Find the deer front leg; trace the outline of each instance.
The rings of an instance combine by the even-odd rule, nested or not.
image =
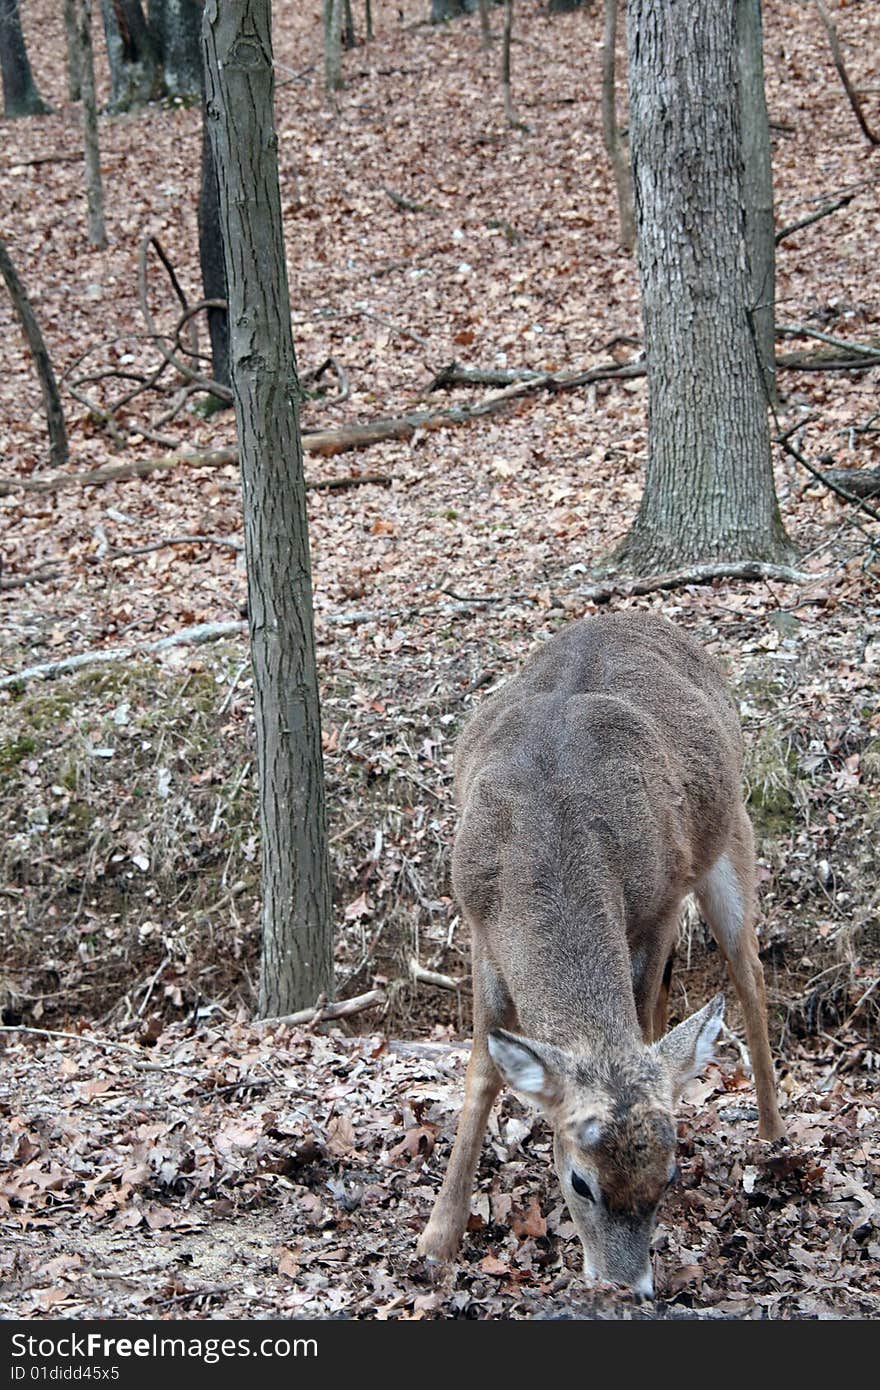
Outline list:
[[[488,1052],[487,1035],[493,1029],[511,1021],[512,1005],[501,977],[479,949],[474,932],[473,961],[474,998],[474,1039],[466,1075],[464,1098],[456,1135],[446,1174],[427,1226],[418,1243],[418,1255],[440,1262],[451,1261],[455,1255],[468,1220],[477,1166],[489,1113],[501,1087],[501,1078]]]
[[[475,1037],[466,1075],[464,1100],[454,1144],[445,1177],[427,1226],[418,1243],[418,1254],[440,1262],[451,1261],[455,1255],[468,1220],[476,1170],[489,1113],[501,1086],[500,1077],[489,1055],[485,1032]]]
[[[785,1128],[778,1109],[775,1075],[769,1041],[764,977],[753,923],[754,853],[751,827],[744,809],[729,847],[699,885],[697,896],[712,932],[724,956],[742,1006],[748,1046],[754,1072],[759,1115],[759,1136],[769,1140],[785,1137]]]

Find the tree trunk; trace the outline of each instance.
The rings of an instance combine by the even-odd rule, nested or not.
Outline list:
[[[343,0],[323,0],[325,87],[328,92],[334,92],[342,87],[341,64],[341,37]]]
[[[738,60],[744,179],[746,242],[750,271],[750,307],[756,347],[765,385],[767,401],[775,407],[777,400],[775,365],[775,228],[770,137],[764,82],[762,41],[761,0],[737,0]]]
[[[767,409],[748,313],[752,293],[744,250],[742,147],[737,74],[736,7],[725,0],[629,0],[628,17],[631,146],[637,210],[637,240],[649,385],[649,435],[646,485],[635,524],[621,551],[629,566],[643,574],[703,561],[784,560],[793,554],[780,517],[773,481]]]
[[[481,30],[482,46],[485,49],[489,49],[492,42],[492,36],[490,15],[489,8],[489,0],[479,0],[479,13]]]
[[[505,0],[505,14],[502,41],[502,68],[501,75],[505,114],[508,124],[512,126],[517,124],[515,113],[512,101],[511,82],[511,48],[513,25],[513,0]]]
[[[262,1017],[290,1013],[332,993],[332,910],[325,824],[324,791],[302,444],[298,417],[299,385],[292,337],[273,113],[274,82],[269,0],[206,0],[203,32],[207,115],[217,172],[229,297],[230,356],[241,462],[260,794],[263,868],[263,940],[259,1008]]]
[[[111,96],[110,109],[114,112],[121,112],[146,103],[158,96],[161,90],[161,84],[154,43],[149,31],[140,0],[101,0],[101,6],[111,80]]]
[[[149,22],[158,61],[161,65],[164,88],[168,96],[178,98],[186,102],[200,100],[202,88],[201,24],[205,0],[149,0]]]
[[[351,0],[343,0],[343,13],[342,38],[344,46],[347,51],[351,51],[356,47],[357,43],[354,24]]]
[[[64,19],[67,55],[68,98],[72,103],[81,100],[80,53],[80,46],[77,23],[77,0],[64,0]]]
[[[102,179],[101,175],[92,37],[92,17],[91,0],[78,0],[78,59],[81,87],[85,174],[88,213],[89,243],[99,250],[106,246],[106,235]]]
[[[51,109],[41,98],[36,88],[29,61],[21,24],[18,0],[0,0],[0,71],[2,78],[5,118],[15,118],[20,116],[49,114]]]
[[[208,300],[227,300],[227,290],[217,178],[207,118],[203,99],[201,177],[198,210],[199,250],[204,298]],[[212,308],[207,311],[208,328],[211,342],[213,380],[222,385],[230,387],[228,309]]]
[[[9,255],[4,241],[0,238],[0,272],[7,286],[12,303],[28,342],[40,383],[50,440],[50,461],[53,467],[62,467],[68,460],[68,445],[63,412],[56,380],[49,355],[35,314]]]
[[[615,180],[619,215],[619,239],[622,248],[629,253],[633,250],[635,242],[632,175],[617,123],[616,108],[616,74],[617,0],[605,0],[604,13],[604,33],[602,55],[602,114],[604,143],[611,162]]]

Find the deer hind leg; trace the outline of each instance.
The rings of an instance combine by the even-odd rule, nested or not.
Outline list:
[[[703,878],[696,890],[699,904],[716,941],[724,956],[742,1007],[748,1045],[754,1072],[759,1114],[759,1136],[770,1140],[783,1137],[785,1130],[778,1110],[775,1077],[768,1035],[765,985],[754,926],[754,854],[752,830],[746,814],[742,808],[735,831],[725,852]]]
[[[444,1180],[428,1223],[418,1243],[418,1255],[440,1262],[451,1261],[454,1257],[467,1224],[476,1171],[485,1130],[491,1108],[501,1088],[501,1079],[488,1051],[487,1037],[489,1032],[511,1022],[512,1007],[506,987],[491,964],[474,947],[474,1039],[466,1075],[465,1092],[455,1140]]]

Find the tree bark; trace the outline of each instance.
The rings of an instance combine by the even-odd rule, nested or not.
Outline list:
[[[620,246],[627,252],[632,252],[635,244],[632,174],[617,122],[616,107],[616,74],[617,0],[605,0],[604,13],[604,31],[602,55],[602,115],[604,144],[612,164],[618,201]]]
[[[241,463],[260,794],[263,868],[263,939],[259,1007],[261,1017],[293,1012],[333,992],[332,919],[303,458],[298,412],[300,391],[292,336],[273,115],[274,81],[269,0],[207,0],[203,32],[207,115],[218,179],[229,302],[230,355]]]
[[[2,78],[5,118],[15,118],[20,116],[49,114],[51,109],[39,95],[32,74],[21,24],[18,0],[0,0],[0,71]]]
[[[341,40],[343,0],[323,0],[325,87],[328,92],[334,92],[342,87],[341,64]]]
[[[161,84],[154,43],[146,21],[140,0],[101,0],[101,6],[111,80],[111,96],[110,109],[116,113],[147,103],[159,95]]]
[[[9,255],[4,241],[0,238],[0,272],[6,284],[15,310],[27,339],[39,379],[50,439],[50,462],[55,467],[62,467],[68,459],[68,445],[64,417],[57,384],[50,358],[35,314]]]
[[[202,148],[200,189],[198,209],[199,250],[202,277],[203,295],[206,300],[227,300],[227,289],[217,177],[203,96],[202,115]],[[229,366],[229,323],[227,309],[211,308],[206,311],[211,344],[212,362],[212,380],[228,388],[231,384]]]
[[[511,48],[513,25],[513,0],[505,0],[505,13],[502,40],[502,68],[501,75],[505,114],[508,124],[512,126],[517,124],[516,117],[512,101],[511,84]]]
[[[777,403],[775,363],[775,228],[771,150],[763,66],[761,0],[737,0],[738,63],[744,178],[746,245],[749,260],[751,293],[750,304],[755,343],[763,376],[767,400],[774,407]]]
[[[101,175],[92,37],[92,17],[91,0],[78,0],[78,26],[79,68],[82,104],[85,174],[88,212],[88,233],[90,245],[98,249],[106,247],[106,233],[102,179]]]
[[[164,89],[168,96],[188,102],[200,99],[202,90],[201,22],[205,0],[150,0],[149,21],[158,61],[161,65]]]
[[[72,102],[78,102],[81,98],[80,55],[77,14],[77,0],[64,0],[64,19],[67,55],[68,98]]]
[[[637,214],[637,237],[649,386],[649,433],[646,483],[637,518],[620,554],[630,567],[646,574],[692,562],[789,559],[793,551],[782,524],[773,482],[767,409],[749,318],[751,292],[745,249],[741,128],[737,76],[736,7],[725,0],[629,0],[628,29],[631,143]]]

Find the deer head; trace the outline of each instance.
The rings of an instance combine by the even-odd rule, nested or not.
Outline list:
[[[587,1275],[626,1285],[641,1297],[653,1296],[650,1245],[659,1203],[676,1174],[674,1105],[685,1083],[704,1070],[723,1021],[723,996],[719,995],[655,1044],[602,1052],[570,1051],[499,1029],[488,1034],[489,1052],[500,1075],[512,1088],[544,1114],[553,1128],[555,1164],[565,1199],[584,1248],[584,1270]]]

